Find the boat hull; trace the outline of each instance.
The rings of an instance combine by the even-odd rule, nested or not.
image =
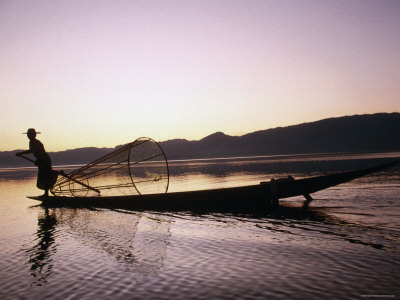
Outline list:
[[[310,201],[311,197],[309,195],[318,191],[350,181],[357,178],[383,170],[392,167],[399,162],[395,161],[366,169],[339,173],[296,180],[290,178],[282,180],[273,180],[255,185],[228,188],[157,194],[118,196],[78,197],[62,197],[50,196],[46,198],[40,197],[27,197],[32,199],[42,201],[42,205],[55,206],[119,208],[141,210],[227,210],[259,209],[276,205],[279,199],[303,195]]]

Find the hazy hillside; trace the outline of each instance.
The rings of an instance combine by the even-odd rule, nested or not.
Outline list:
[[[220,132],[212,134],[198,141],[174,140],[166,141],[161,144],[169,159],[178,158],[232,156],[245,155],[310,153],[351,152],[400,151],[400,113],[381,114],[363,115],[326,119],[319,121],[286,127],[264,130],[251,133],[239,137],[226,135]]]
[[[400,113],[382,113],[378,114],[350,116],[326,119],[319,121],[286,127],[258,131],[241,136],[228,136],[221,132],[214,133],[198,141],[189,141],[182,139],[169,140],[160,143],[166,154],[168,159],[219,157],[250,155],[279,154],[308,153],[355,152],[400,151]],[[54,165],[87,163],[111,151],[111,148],[81,148],[72,150],[50,153]],[[32,166],[28,163],[14,155],[16,151],[0,152],[0,167],[23,166]]]

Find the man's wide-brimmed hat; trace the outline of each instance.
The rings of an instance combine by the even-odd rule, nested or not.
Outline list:
[[[41,134],[41,132],[35,132],[37,131],[33,128],[29,128],[27,131],[27,132],[21,134]]]

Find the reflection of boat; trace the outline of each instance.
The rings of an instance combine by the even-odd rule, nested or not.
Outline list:
[[[60,197],[53,196],[45,198],[37,197],[29,197],[29,198],[42,201],[46,205],[89,206],[103,207],[157,210],[189,210],[198,209],[202,210],[217,209],[251,209],[263,207],[278,203],[278,199],[302,195],[306,198],[306,206],[312,199],[310,194],[360,177],[389,168],[396,165],[399,161],[395,161],[364,169],[296,180],[291,177],[284,179],[273,180],[254,185],[239,187],[205,190],[167,193],[161,194],[149,194],[122,196],[77,197],[60,196]]]

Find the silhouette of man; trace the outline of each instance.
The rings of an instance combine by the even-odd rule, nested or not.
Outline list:
[[[43,145],[40,141],[36,139],[36,135],[41,133],[35,131],[35,129],[31,128],[25,133],[29,139],[29,150],[24,151],[16,153],[17,157],[26,154],[33,154],[36,159],[35,163],[38,167],[37,187],[45,191],[44,196],[48,197],[48,192],[50,188],[54,185],[57,176],[55,172],[52,171],[52,165],[50,157],[45,150]]]

